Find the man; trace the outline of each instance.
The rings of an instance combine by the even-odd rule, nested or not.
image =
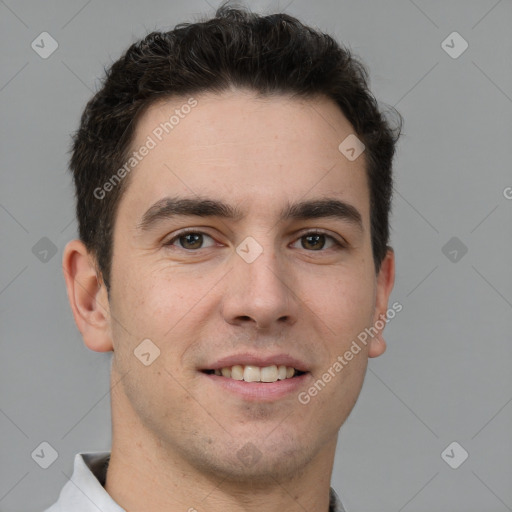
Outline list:
[[[89,101],[75,137],[70,166],[75,179],[80,239],[67,244],[62,263],[73,315],[87,347],[98,352],[113,351],[111,372],[112,452],[77,454],[73,476],[50,511],[297,511],[320,512],[345,510],[330,483],[338,432],[353,408],[363,383],[368,357],[380,356],[386,348],[382,333],[394,280],[394,253],[388,244],[392,180],[392,160],[398,136],[383,118],[367,86],[365,69],[332,39],[283,14],[261,17],[223,4],[211,21],[178,25],[172,32],[151,34],[133,46],[111,67],[101,90]]]

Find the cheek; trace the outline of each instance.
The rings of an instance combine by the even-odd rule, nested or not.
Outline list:
[[[119,280],[120,273],[112,290],[111,310],[114,318],[112,322],[115,354],[113,365],[122,380],[122,386],[129,402],[148,427],[156,431],[160,425],[167,425],[167,429],[176,429],[176,433],[182,429],[191,408],[191,398],[182,385],[181,366],[181,355],[186,349],[190,332],[187,328],[187,322],[194,322],[195,305],[198,301],[197,295],[202,296],[196,288],[187,290],[189,284],[184,280],[170,275],[151,273],[144,275],[136,267],[130,272],[126,271]],[[148,339],[152,341],[159,352],[145,342],[151,358],[154,354],[158,354],[147,367],[134,353],[143,341]],[[174,423],[169,420],[172,415]]]
[[[214,287],[216,280],[200,276],[192,276],[189,272],[185,275],[175,267],[161,268],[157,266],[144,272],[143,264],[126,268],[122,281],[118,278],[113,296],[113,313],[125,329],[118,330],[118,334],[124,342],[122,349],[126,351],[126,345],[131,352],[142,340],[149,338],[165,352],[172,352],[174,360],[186,348],[187,338],[193,337],[194,331],[201,322],[201,314],[205,314],[204,309],[210,302],[205,297],[206,292]],[[126,338],[133,338],[134,347],[131,342],[125,343]],[[207,298],[211,300],[212,290]]]
[[[317,313],[329,328],[330,336],[335,338],[338,349],[348,343],[370,324],[372,320],[375,302],[375,286],[371,274],[364,272],[358,272],[355,268],[353,272],[349,272],[335,279],[326,280],[316,295]]]
[[[351,411],[361,391],[367,366],[367,346],[358,340],[358,335],[371,325],[375,303],[375,279],[370,269],[361,264],[360,268],[355,266],[335,279],[325,282],[321,293],[318,297],[318,304],[322,304],[317,314],[328,326],[326,346],[329,355],[322,370],[315,377],[321,390],[325,384],[325,391],[318,392],[318,407],[335,408],[339,414],[332,420],[341,424]]]

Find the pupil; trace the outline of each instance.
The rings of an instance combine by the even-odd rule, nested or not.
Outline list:
[[[202,235],[197,233],[189,233],[185,235],[180,238],[185,239],[185,245],[187,245],[192,238],[196,239],[190,243],[195,246],[193,247],[184,247],[187,248],[198,248],[201,244],[202,239]]]
[[[315,235],[308,235],[304,238],[306,238],[308,242],[307,242],[309,245],[309,241],[312,239],[316,239],[317,244],[320,237],[324,237],[324,235],[322,234],[317,234]],[[322,248],[324,244],[322,243],[320,248]],[[314,243],[313,245],[315,245]]]

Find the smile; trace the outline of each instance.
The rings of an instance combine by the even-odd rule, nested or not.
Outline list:
[[[239,381],[273,383],[282,380],[290,379],[301,375],[305,373],[292,367],[283,365],[271,365],[263,367],[259,367],[254,365],[233,365],[214,370],[205,370],[204,373],[225,377],[225,378]]]

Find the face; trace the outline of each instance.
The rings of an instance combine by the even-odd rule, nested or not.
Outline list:
[[[368,356],[380,355],[386,345],[375,338],[349,360],[343,357],[363,330],[371,326],[386,309],[390,291],[389,274],[376,277],[371,249],[369,195],[363,155],[350,162],[337,147],[354,130],[334,103],[326,99],[300,100],[279,96],[259,100],[251,92],[235,91],[224,94],[196,96],[193,108],[181,108],[189,98],[156,103],[140,118],[132,148],[140,148],[151,137],[155,144],[131,172],[127,188],[119,204],[114,232],[109,321],[114,353],[112,371],[121,380],[117,388],[118,412],[157,444],[161,452],[203,471],[238,479],[262,479],[292,474],[335,446],[337,432],[355,404],[363,382]],[[180,118],[168,134],[157,129],[173,115],[180,108]],[[152,340],[143,345],[147,366],[134,353],[143,340]],[[282,379],[287,370],[279,366],[300,369],[294,377]],[[205,206],[192,203],[209,200]]]

